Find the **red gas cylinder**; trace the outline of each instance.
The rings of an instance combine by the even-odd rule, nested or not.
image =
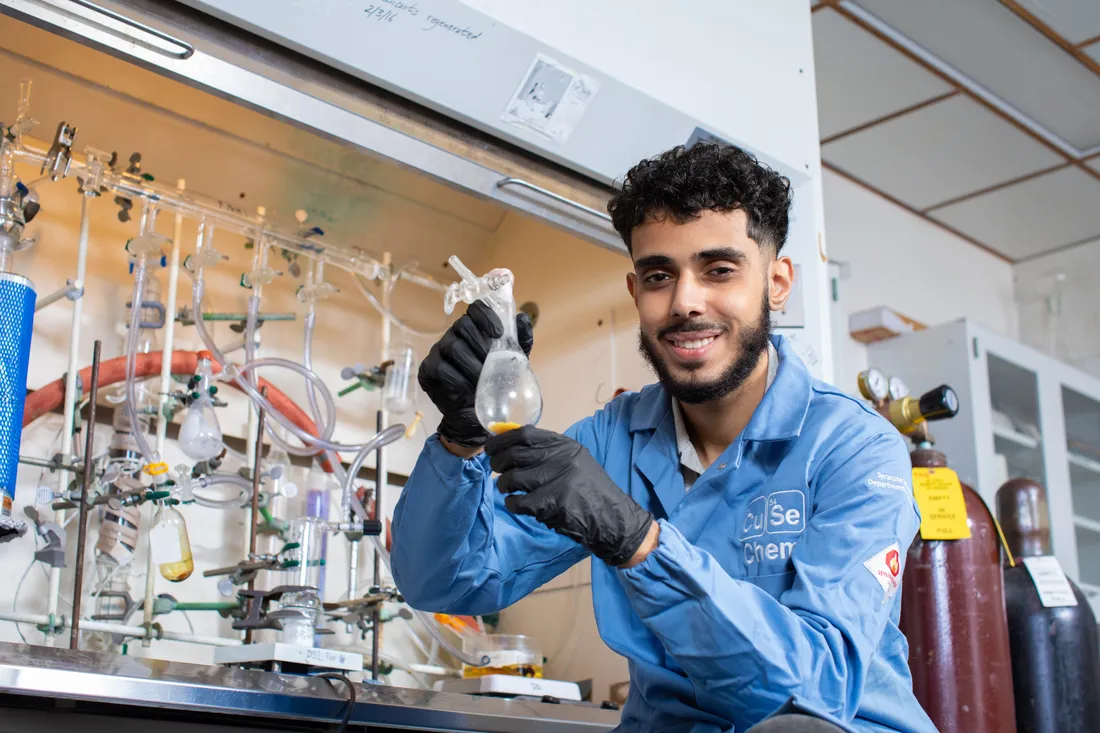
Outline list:
[[[971,535],[970,539],[925,541],[918,535],[909,549],[903,577],[900,628],[909,641],[909,661],[915,695],[941,733],[1016,733],[1013,683],[998,532],[992,515],[975,490],[963,483],[962,488]],[[911,453],[913,467],[947,467],[944,454],[923,446]]]

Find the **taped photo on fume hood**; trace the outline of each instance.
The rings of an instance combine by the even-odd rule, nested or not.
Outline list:
[[[599,89],[599,83],[592,77],[578,73],[539,53],[527,71],[501,116],[502,121],[531,130],[554,140],[560,144],[567,140]]]

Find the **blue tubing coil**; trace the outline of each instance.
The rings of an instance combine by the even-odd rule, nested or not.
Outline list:
[[[31,282],[22,276],[0,271],[0,498],[3,514],[10,514],[15,492],[27,383],[27,379],[36,295]]]

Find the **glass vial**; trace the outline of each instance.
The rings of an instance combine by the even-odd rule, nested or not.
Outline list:
[[[404,343],[395,347],[392,351],[393,356],[392,362],[386,371],[383,389],[383,409],[392,414],[399,415],[407,413],[414,407],[415,396],[413,376],[416,370],[416,361],[412,348]]]

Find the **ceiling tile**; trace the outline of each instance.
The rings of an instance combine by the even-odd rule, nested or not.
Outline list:
[[[822,155],[825,160],[912,206],[922,209],[958,196],[1059,164],[1062,158],[973,100],[960,95],[896,118],[823,146]]]
[[[819,109],[820,136],[825,138],[950,91],[953,87],[834,11],[825,10],[813,14],[815,64]]]
[[[1018,0],[1019,4],[1049,26],[1057,33],[1072,43],[1078,44],[1100,34],[1100,4],[1094,0]]]
[[[895,0],[858,0],[857,4],[1032,118],[1079,149],[1086,149],[1100,143],[1100,78],[1017,16],[997,0],[923,0],[919,2],[899,2]],[[1079,4],[1093,3],[1097,0],[1079,0]]]
[[[1100,42],[1092,44],[1084,49],[1086,54],[1100,63]]]
[[[1094,169],[1100,172],[1100,157],[1097,157],[1088,162],[1087,164]]]
[[[1066,244],[1087,240],[1100,234],[1100,181],[1076,167],[1070,167],[931,212],[931,216],[1015,259],[1044,252]]]

